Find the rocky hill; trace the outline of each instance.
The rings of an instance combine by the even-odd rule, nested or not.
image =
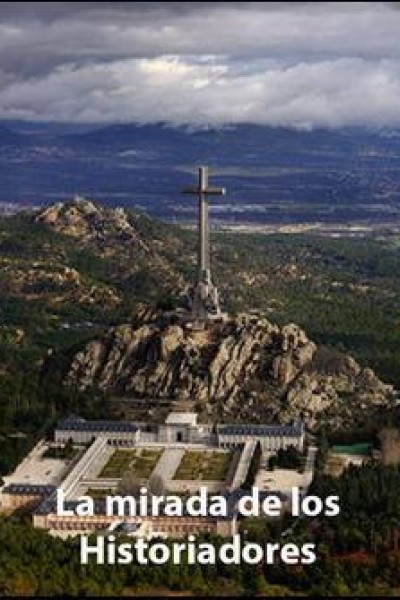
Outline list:
[[[116,260],[121,268],[116,268],[116,275],[125,279],[139,271],[143,263],[149,264],[156,270],[163,274],[163,280],[172,278],[175,285],[181,283],[174,270],[168,262],[159,251],[163,247],[157,239],[148,239],[141,233],[142,221],[150,220],[147,216],[139,213],[128,213],[122,208],[112,208],[108,209],[79,196],[75,196],[70,202],[59,202],[40,212],[35,218],[35,222],[43,224],[57,232],[77,240],[80,246],[93,252],[103,259]]]
[[[222,324],[215,324],[202,331],[196,331],[183,324],[177,312],[166,313],[149,308],[141,313],[133,313],[125,322],[94,336],[69,364],[63,381],[82,390],[98,387],[118,397],[150,399],[152,403],[178,401],[205,414],[228,420],[270,421],[303,418],[312,426],[324,420],[339,427],[349,425],[392,403],[395,396],[392,387],[381,382],[371,369],[363,368],[351,357],[326,347],[318,347],[298,325],[273,325],[272,319],[244,313]],[[99,289],[108,296],[102,301],[97,290],[96,303],[106,302],[113,310],[110,298],[113,293],[114,307],[125,307],[131,288],[138,301],[156,297],[165,289],[181,293],[192,276],[190,272],[196,258],[193,234],[186,238],[184,232],[151,220],[145,215],[118,208],[106,208],[76,196],[72,201],[55,204],[35,215],[35,223],[78,245],[81,250],[108,265]],[[291,262],[279,267],[274,276],[272,255],[261,267],[257,262],[256,246],[245,263],[236,246],[232,256],[226,256],[233,240],[228,239],[224,246],[222,238],[214,241],[214,264],[218,269],[220,287],[225,297],[242,296],[247,310],[253,308],[249,303],[258,289],[265,290],[278,276],[289,287],[295,275],[309,280],[309,263],[294,268]],[[66,267],[62,278],[70,278],[76,289],[84,279],[78,269]],[[235,280],[232,279],[231,262],[235,261]],[[270,271],[264,271],[268,262]]]
[[[35,212],[25,212],[0,219],[0,327],[23,328],[26,334],[24,343],[46,345],[50,339],[64,340],[67,327],[70,332],[80,329],[87,322],[101,326],[123,322],[130,318],[140,302],[156,302],[173,291],[185,289],[184,278],[175,264],[174,256],[188,255],[181,248],[182,243],[173,228],[152,220],[146,214],[117,208],[105,208],[83,198],[76,197],[70,201],[60,202]],[[3,336],[0,331],[0,340],[6,341],[9,336]]]
[[[47,356],[59,356],[65,381],[84,389],[99,386],[114,396],[143,397],[142,407],[146,407],[147,398],[166,403],[174,399],[226,419],[267,420],[304,416],[312,424],[316,419],[351,425],[390,404],[391,392],[366,366],[373,365],[382,380],[399,384],[398,271],[399,251],[375,242],[331,240],[308,236],[260,236],[212,232],[212,262],[224,309],[232,315],[250,313],[199,333],[181,325],[175,309],[182,305],[180,296],[195,275],[196,249],[195,232],[154,220],[139,211],[104,207],[79,197],[70,201],[56,204],[34,214],[26,213],[0,220],[0,344],[5,370],[14,376],[33,364],[40,370]],[[140,303],[148,307],[145,315],[136,316]],[[29,352],[30,360],[21,361],[21,352]],[[331,345],[341,350],[343,354],[326,347]],[[345,355],[356,356],[358,363]],[[317,343],[309,341],[304,331]]]
[[[319,348],[298,325],[290,324],[280,327],[263,318],[247,315],[240,315],[223,323],[210,325],[207,329],[198,331],[160,315],[147,314],[138,325],[123,325],[110,329],[104,336],[89,342],[73,359],[65,379],[66,384],[76,386],[81,390],[94,386],[126,397],[177,400],[203,413],[227,420],[267,421],[278,420],[284,422],[303,417],[311,427],[325,419],[334,426],[349,426],[372,412],[392,405],[395,397],[392,386],[383,384],[370,369],[361,367],[350,357],[325,348]]]
[[[149,247],[143,241],[133,225],[129,220],[127,213],[122,208],[112,209],[103,208],[80,196],[76,196],[69,202],[59,202],[40,212],[35,218],[36,222],[51,226],[58,232],[77,238],[86,245],[95,244],[104,251],[111,248],[111,242],[114,242],[113,250],[118,251],[117,242],[124,243],[130,243],[138,249],[149,252]]]

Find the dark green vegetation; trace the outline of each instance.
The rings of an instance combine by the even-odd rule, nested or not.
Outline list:
[[[50,447],[43,453],[43,458],[52,458],[57,459],[70,460],[76,456],[79,451],[79,449],[75,447],[71,439],[61,446]]]
[[[319,597],[349,595],[367,595],[398,596],[400,581],[399,517],[400,470],[371,463],[361,468],[350,467],[338,478],[318,474],[311,491],[323,498],[334,493],[340,496],[341,512],[339,516],[306,518],[295,521],[289,516],[282,520],[244,519],[240,526],[246,540],[264,543],[284,540],[280,536],[285,530],[284,543],[316,543],[317,561],[311,565],[287,565],[278,562],[257,568],[247,565],[205,565],[169,564],[147,568],[136,564],[124,565],[97,566],[93,563],[83,567],[79,563],[79,548],[77,540],[62,541],[51,537],[14,517],[0,520],[0,593],[8,595],[109,595],[176,592],[182,591],[214,596],[229,593],[233,595],[250,595],[261,593],[274,596],[294,594]],[[217,547],[225,541],[220,537],[198,536],[197,541],[210,541]]]
[[[276,468],[290,469],[301,470],[304,466],[305,459],[304,455],[293,446],[289,446],[286,450],[282,448],[278,450],[277,454],[272,456],[269,460],[269,467],[272,471]]]
[[[234,279],[230,271],[230,285],[238,289],[238,293],[228,292],[228,283],[225,295],[229,301],[232,309],[259,308],[268,311],[271,320],[279,323],[294,322],[304,327],[310,338],[322,345],[331,345],[340,350],[351,353],[356,359],[376,370],[381,379],[400,384],[400,276],[400,251],[395,239],[335,239],[300,234],[296,235],[246,236],[221,236],[218,257],[226,261],[227,268],[220,267],[221,273],[218,278],[224,281],[229,278],[228,265],[237,264]]]
[[[107,418],[111,413],[110,399],[99,391],[80,392],[64,387],[49,369],[49,357],[54,356],[60,371],[81,345],[111,325],[131,321],[141,302],[169,310],[182,302],[178,292],[195,277],[195,233],[154,221],[143,215],[132,214],[130,218],[140,238],[152,251],[133,246],[129,249],[109,231],[100,239],[80,240],[34,222],[30,214],[0,220],[0,475],[9,471],[39,437],[50,433],[57,417],[73,412],[88,418]],[[343,510],[337,519],[301,520],[290,536],[295,540],[317,540],[319,562],[306,568],[277,565],[258,570],[253,567],[143,567],[80,567],[76,542],[55,540],[14,518],[0,521],[0,594],[119,594],[125,590],[189,590],[199,593],[249,593],[263,590],[275,595],[289,591],[316,595],[383,593],[400,588],[398,538],[400,471],[371,464],[359,469],[349,469],[338,479],[319,474],[314,488],[320,495],[339,493]],[[396,238],[359,240],[331,239],[308,235],[287,236],[236,235],[219,233],[213,236],[214,277],[222,292],[224,306],[231,311],[258,309],[266,312],[271,321],[299,323],[317,343],[351,353],[361,363],[373,367],[381,378],[400,386],[400,253]],[[376,422],[363,424],[362,430],[339,435],[322,434],[319,443],[321,451],[317,464],[321,471],[329,445],[370,441],[384,422],[400,425],[397,409]],[[286,523],[243,522],[248,537],[268,541],[277,539]],[[331,350],[324,355],[327,361],[335,359]]]
[[[287,566],[277,563],[263,571],[267,582],[290,589],[292,594],[309,595],[318,597],[335,596],[367,596],[371,595],[398,596],[400,585],[399,567],[400,563],[399,536],[400,505],[398,499],[400,488],[400,469],[380,466],[372,462],[360,468],[350,466],[339,478],[318,474],[309,493],[318,495],[323,499],[330,495],[339,495],[341,511],[337,517],[304,518],[294,521],[288,517],[286,522],[276,521],[245,520],[242,525],[248,539],[253,539],[261,543],[267,539],[280,541],[283,530],[285,542],[303,543],[315,542],[318,560],[311,566]]]

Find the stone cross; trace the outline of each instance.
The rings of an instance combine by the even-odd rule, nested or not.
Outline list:
[[[221,316],[218,294],[216,287],[212,284],[210,258],[210,237],[208,207],[208,196],[215,195],[225,195],[225,188],[211,187],[208,184],[208,168],[204,166],[199,168],[198,185],[196,188],[185,188],[182,193],[196,195],[199,201],[198,208],[198,273],[192,306],[193,316],[196,320],[204,320]]]

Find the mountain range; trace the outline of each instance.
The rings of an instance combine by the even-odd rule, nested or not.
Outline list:
[[[330,223],[397,223],[400,212],[400,173],[397,167],[400,156],[400,132],[396,130],[370,130],[358,128],[304,131],[248,125],[202,130],[174,128],[162,123],[145,125],[121,124],[102,127],[71,127],[61,124],[3,123],[0,127],[0,201],[28,205],[46,205],[79,192],[107,205],[139,208],[164,219],[182,222],[194,222],[196,207],[195,199],[181,195],[181,189],[195,182],[196,169],[201,164],[210,165],[212,182],[227,187],[227,197],[213,201],[211,211],[214,224],[264,224],[317,222]]]

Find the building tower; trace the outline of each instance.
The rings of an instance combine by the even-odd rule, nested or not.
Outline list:
[[[192,300],[192,316],[195,321],[204,321],[212,319],[220,319],[224,316],[220,308],[217,288],[213,285],[211,276],[210,253],[210,236],[209,223],[208,196],[213,195],[225,195],[225,188],[208,187],[208,168],[204,166],[199,168],[198,188],[186,188],[183,193],[198,195],[198,249],[197,280],[194,288]]]

